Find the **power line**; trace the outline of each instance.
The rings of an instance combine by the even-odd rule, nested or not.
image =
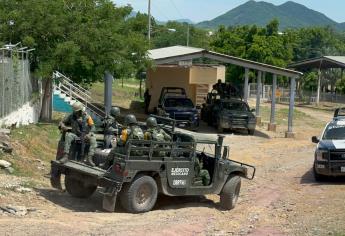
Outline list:
[[[161,16],[163,16],[163,19],[164,17],[166,21],[169,21],[169,19],[157,6],[154,2],[153,0],[151,3],[151,4],[154,8],[157,12],[158,11]]]
[[[170,0],[170,1],[175,9],[182,19],[184,18],[184,17],[179,10],[173,0]]]

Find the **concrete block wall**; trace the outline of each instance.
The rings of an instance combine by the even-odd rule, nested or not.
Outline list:
[[[0,127],[10,127],[15,125],[17,127],[24,125],[28,125],[33,123],[37,123],[39,119],[40,109],[40,102],[32,103],[34,102],[26,102],[22,107],[6,116],[2,118],[0,118]]]

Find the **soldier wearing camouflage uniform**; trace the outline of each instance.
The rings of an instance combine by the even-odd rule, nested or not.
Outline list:
[[[204,186],[208,186],[210,183],[210,176],[208,170],[204,169],[203,168],[203,162],[201,161],[196,157],[195,160],[195,164],[194,168],[195,172],[197,178],[201,178],[202,182]]]
[[[172,140],[171,136],[166,133],[163,129],[158,126],[156,118],[152,117],[149,117],[146,121],[147,128],[148,128],[146,132],[145,131],[144,139],[147,140],[151,140],[165,142],[169,142]]]
[[[135,140],[143,140],[144,138],[144,134],[141,128],[137,125],[137,121],[135,116],[131,114],[125,116],[124,121],[124,127],[122,130],[117,146],[110,151],[104,164],[103,163],[103,168],[108,168],[111,164],[113,160],[113,159],[116,155],[116,153],[120,153],[124,154],[126,150],[125,149],[125,148],[127,141],[132,139]],[[134,152],[131,152],[131,155],[142,155],[142,153],[138,151]]]
[[[146,121],[147,128],[148,128],[146,132],[145,131],[144,139],[146,140],[150,140],[162,142],[171,142],[172,140],[171,136],[166,133],[163,129],[158,126],[156,118],[152,117],[149,117]],[[158,151],[160,152],[154,152],[153,154],[156,156],[165,156],[166,152],[162,151]]]
[[[134,139],[137,140],[143,140],[144,138],[144,134],[141,128],[137,125],[137,121],[136,117],[132,114],[128,114],[130,115],[126,115],[124,121],[124,126],[125,126],[122,130],[119,142],[119,146],[125,146],[128,140]]]
[[[121,129],[121,124],[119,124],[117,120],[120,115],[120,109],[117,107],[112,107],[110,111],[110,116],[106,117],[104,121],[104,134],[105,148],[112,148],[116,147],[116,142],[114,142],[114,138],[115,140],[119,133],[119,131],[120,127]]]
[[[63,157],[59,160],[61,164],[62,163],[66,163],[68,160],[70,149],[72,142],[76,142],[78,141],[87,143],[89,145],[89,149],[88,154],[86,160],[89,164],[93,166],[95,165],[92,159],[93,155],[94,155],[97,144],[95,136],[93,135],[94,127],[94,122],[92,118],[85,112],[82,103],[77,102],[72,105],[73,113],[64,118],[59,124],[59,128],[65,133],[64,138],[64,152]]]

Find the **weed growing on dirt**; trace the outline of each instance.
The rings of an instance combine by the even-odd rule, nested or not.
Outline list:
[[[44,173],[41,172],[46,172],[45,167],[49,166],[50,160],[54,159],[56,153],[57,145],[60,135],[59,131],[56,124],[39,124],[35,125],[31,125],[19,128],[12,130],[11,137],[11,142],[15,152],[11,155],[5,155],[4,159],[12,163],[14,170],[13,174],[18,176],[29,177],[42,177]]]

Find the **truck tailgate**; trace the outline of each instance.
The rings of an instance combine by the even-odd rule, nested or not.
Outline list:
[[[66,169],[74,170],[74,171],[85,174],[89,176],[98,177],[102,177],[106,172],[106,170],[101,169],[97,167],[92,167],[83,163],[74,161],[68,161],[67,163],[63,164],[60,163],[56,161],[52,161],[52,167],[58,168],[58,169],[64,173]]]

